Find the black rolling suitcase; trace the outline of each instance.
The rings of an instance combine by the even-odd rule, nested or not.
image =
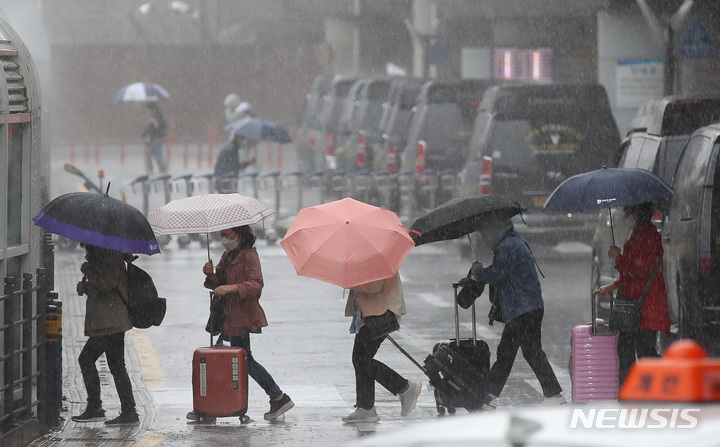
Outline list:
[[[451,414],[455,413],[456,408],[464,408],[469,411],[475,411],[480,409],[487,394],[484,382],[490,367],[490,351],[486,341],[477,339],[475,305],[472,305],[472,325],[473,331],[472,338],[459,339],[459,310],[457,302],[457,291],[459,284],[453,284],[454,292],[455,326],[455,338],[437,343],[433,348],[432,353],[426,357],[422,366],[413,358],[388,335],[391,342],[425,373],[434,389],[437,410],[439,414],[444,414],[446,410]]]

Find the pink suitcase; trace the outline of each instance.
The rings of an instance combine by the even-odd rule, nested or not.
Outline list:
[[[619,360],[617,350],[619,334],[610,330],[607,324],[602,323],[596,324],[595,334],[591,324],[580,325],[575,327],[572,334],[572,359],[571,370],[572,388],[572,399],[573,403],[604,401],[612,401],[617,399],[619,388]]]
[[[242,418],[246,413],[248,406],[248,377],[246,363],[246,351],[240,348],[222,347],[207,347],[195,349],[193,356],[193,372],[192,376],[193,392],[193,409],[198,415],[201,422],[217,417],[224,417],[233,416]]]

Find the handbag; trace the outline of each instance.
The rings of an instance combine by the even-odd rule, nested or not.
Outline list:
[[[396,315],[388,309],[384,314],[376,316],[371,316],[363,317],[364,327],[366,327],[370,333],[371,338],[375,339],[387,336],[390,333],[399,330],[399,324]]]
[[[637,330],[640,326],[642,312],[644,301],[655,278],[658,272],[661,260],[658,256],[654,269],[640,297],[636,300],[631,300],[617,299],[613,301],[610,311],[609,323],[611,330],[618,332],[631,332]]]

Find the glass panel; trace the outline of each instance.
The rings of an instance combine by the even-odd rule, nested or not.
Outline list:
[[[7,242],[8,246],[18,245],[22,242],[21,238],[22,220],[22,184],[23,162],[22,139],[22,130],[21,125],[14,125],[10,124],[8,131],[8,148],[9,152],[8,157],[9,164],[8,168],[7,189],[8,228],[7,237]]]

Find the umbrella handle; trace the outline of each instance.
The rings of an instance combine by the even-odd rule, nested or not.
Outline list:
[[[208,261],[210,261],[210,253],[209,246],[210,242],[209,237],[209,233],[206,233],[206,240],[207,244],[206,245],[207,249]]]
[[[614,228],[612,216],[612,212],[610,207],[608,208],[610,221],[611,228],[611,232],[613,244],[614,247],[616,245],[615,241],[614,232]]]
[[[470,246],[471,250],[473,254],[474,261],[477,262],[477,258],[472,241],[470,237],[470,235],[468,232],[467,236]]]

